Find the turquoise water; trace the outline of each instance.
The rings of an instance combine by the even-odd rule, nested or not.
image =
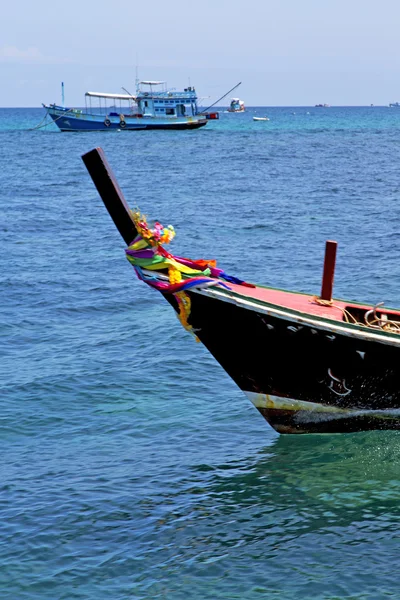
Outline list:
[[[334,108],[256,108],[239,115],[221,114],[221,120],[195,132],[58,133],[56,129],[29,131],[45,116],[41,109],[0,109],[1,292],[0,301],[0,440],[2,455],[0,474],[0,600],[51,599],[271,599],[356,600],[398,598],[399,491],[400,434],[392,431],[329,436],[277,436],[204,348],[184,331],[169,306],[153,291],[137,281],[124,255],[124,246],[92,184],[79,156],[94,147],[102,145],[130,204],[178,230],[171,251],[196,258],[215,258],[228,273],[276,287],[319,293],[325,240],[334,238],[339,242],[334,296],[400,306],[400,177],[400,110],[382,107]],[[252,122],[252,115],[269,115],[270,122]]]

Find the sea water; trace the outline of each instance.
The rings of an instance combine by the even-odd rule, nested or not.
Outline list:
[[[0,299],[0,600],[239,599],[365,599],[399,598],[400,433],[376,432],[341,435],[277,436],[212,357],[181,326],[171,308],[159,294],[138,281],[124,254],[124,244],[108,215],[81,160],[81,154],[101,145],[131,206],[178,231],[170,251],[194,258],[217,258],[220,267],[243,279],[281,288],[319,294],[326,238],[339,241],[334,296],[400,307],[400,110],[383,107],[347,108],[256,108],[241,114],[225,114],[198,131],[61,133],[53,126],[33,130],[46,114],[40,109],[0,109],[1,294]],[[253,122],[252,116],[269,116],[268,122]]]

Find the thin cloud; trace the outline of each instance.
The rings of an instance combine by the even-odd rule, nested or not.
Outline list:
[[[45,56],[37,47],[31,46],[25,49],[22,49],[15,46],[4,46],[0,48],[0,62],[26,63],[47,64],[53,64],[71,62],[69,59],[61,59],[57,57]]]

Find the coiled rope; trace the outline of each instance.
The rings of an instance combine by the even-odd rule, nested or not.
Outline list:
[[[332,307],[342,312],[345,322],[356,325],[388,332],[400,334],[400,322],[389,320],[387,314],[383,313],[380,318],[376,312],[378,308],[384,306],[383,302],[377,304],[371,309],[365,313],[363,322],[358,320],[346,309],[333,303],[333,300],[324,300],[314,295],[310,301],[322,306]],[[373,315],[373,319],[369,318]]]

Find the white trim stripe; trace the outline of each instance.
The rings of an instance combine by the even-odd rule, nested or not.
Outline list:
[[[329,323],[304,313],[296,314],[296,310],[290,311],[278,305],[270,306],[265,306],[262,300],[254,302],[247,298],[243,298],[226,290],[221,290],[214,287],[203,289],[193,287],[189,291],[202,295],[207,296],[250,310],[288,321],[297,323],[302,325],[306,324],[314,328],[344,336],[367,341],[375,341],[389,346],[400,347],[400,334],[395,334],[397,337],[390,337],[387,332],[377,333],[379,332],[368,330],[350,329],[347,322],[329,321]],[[156,272],[143,269],[144,272],[154,277]],[[161,274],[157,274],[158,279],[168,280],[167,276]]]
[[[307,412],[307,421],[310,421],[310,416],[314,412],[316,417],[324,414],[325,419],[355,417],[371,415],[375,417],[390,418],[400,416],[400,409],[380,409],[376,410],[370,409],[357,409],[343,408],[289,398],[280,397],[275,395],[263,394],[245,391],[246,395],[252,403],[258,409],[272,409],[285,411],[302,412]]]

